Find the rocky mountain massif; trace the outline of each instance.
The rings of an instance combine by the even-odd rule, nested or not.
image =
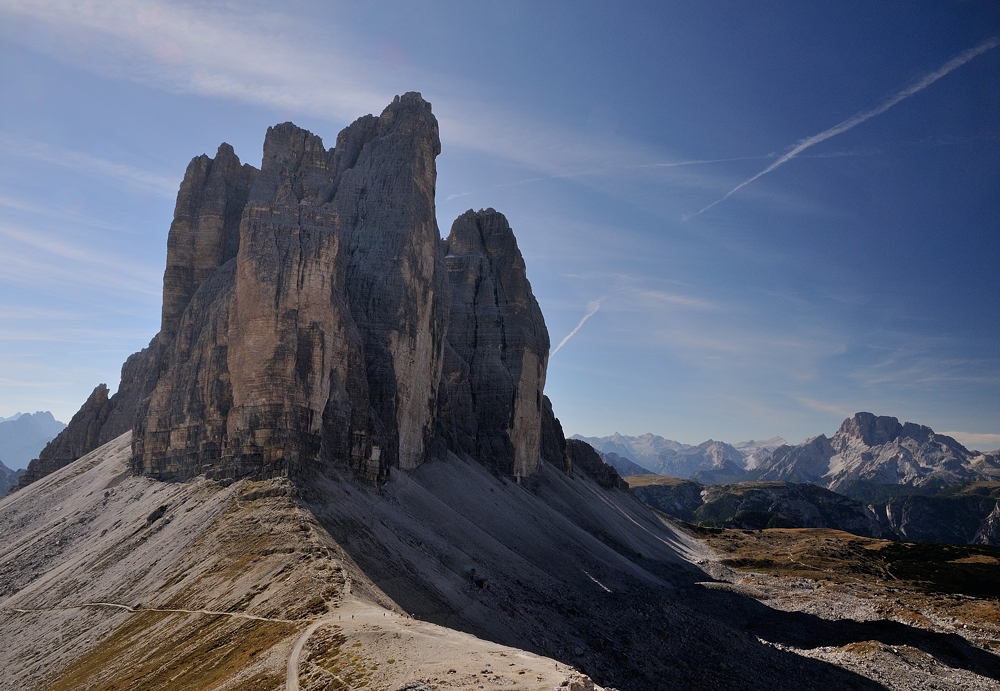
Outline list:
[[[900,423],[897,418],[861,412],[846,420],[831,438],[820,435],[795,446],[789,445],[780,437],[731,445],[711,440],[697,446],[688,446],[650,434],[634,437],[619,435],[601,438],[572,437],[586,440],[614,463],[613,453],[654,473],[693,480],[705,484],[724,484],[745,481],[774,481],[815,484],[857,498],[872,501],[908,493],[933,494],[946,487],[967,482],[987,482],[1000,479],[1000,454],[971,451],[952,438],[915,423]],[[619,464],[626,474],[637,474],[634,467]]]
[[[1000,456],[968,450],[951,437],[934,433],[929,427],[907,422],[901,424],[896,418],[861,412],[846,420],[832,438],[821,435],[796,446],[782,446],[774,450],[771,456],[750,474],[750,479],[815,483],[849,495],[864,496],[879,486],[902,485],[932,491],[961,482],[1000,480]]]
[[[462,214],[443,241],[437,230],[434,201],[438,129],[429,105],[416,93],[398,97],[379,117],[363,116],[339,134],[336,147],[327,150],[320,138],[289,123],[268,128],[261,169],[242,163],[225,143],[214,158],[196,157],[185,172],[169,234],[160,331],[147,348],[127,360],[116,395],[101,384],[66,428],[29,467],[20,486],[25,486],[127,431],[133,432],[132,469],[154,478],[182,480],[203,474],[214,479],[303,475],[337,466],[375,483],[384,481],[391,467],[410,469],[449,450],[469,456],[505,475],[520,478],[538,471],[544,414],[543,393],[549,339],[512,232],[503,215],[490,209]],[[564,442],[549,414],[546,451],[557,466],[566,468]]]

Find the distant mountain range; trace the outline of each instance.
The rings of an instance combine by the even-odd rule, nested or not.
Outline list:
[[[748,470],[754,470],[770,457],[773,450],[788,443],[780,437],[759,441],[752,440],[730,444],[721,441],[709,440],[698,445],[689,445],[649,433],[639,436],[627,436],[616,433],[607,437],[586,437],[576,434],[572,438],[587,442],[601,453],[607,463],[613,467],[624,477],[648,472],[682,478],[692,478],[704,484],[713,484],[739,481],[745,477]]]
[[[928,427],[912,423],[900,423],[896,418],[861,412],[846,420],[831,438],[821,435],[796,446],[781,446],[748,475],[747,479],[813,483],[852,496],[876,499],[872,494],[880,487],[899,485],[930,491],[965,482],[1000,480],[1000,456],[969,450],[953,438],[935,432]]]
[[[33,414],[18,413],[10,418],[0,418],[0,462],[10,469],[24,469],[31,460],[37,457],[46,444],[65,428],[66,424],[56,420],[50,411],[40,411]],[[0,480],[0,495],[6,490]]]
[[[616,434],[606,437],[572,437],[589,442],[624,477],[640,474],[632,464],[657,474],[693,480],[703,484],[718,484],[748,481],[776,481],[814,484],[860,499],[879,500],[900,494],[903,488],[927,494],[960,483],[1000,480],[1000,454],[971,451],[949,436],[936,433],[929,427],[860,411],[844,422],[832,437],[820,435],[793,447],[780,438],[731,444],[712,440],[693,446],[649,434],[633,437]]]

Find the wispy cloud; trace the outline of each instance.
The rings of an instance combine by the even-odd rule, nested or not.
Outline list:
[[[445,199],[450,200],[491,190],[518,186],[542,181],[584,177],[588,176],[609,175],[631,170],[675,168],[682,167],[774,158],[775,154],[757,156],[737,157],[715,159],[702,159],[634,164],[621,165],[616,167],[577,171],[565,173],[532,177],[511,182],[497,184],[490,187],[464,192],[451,194]]]
[[[719,310],[722,306],[716,303],[703,299],[681,294],[667,292],[659,290],[640,290],[636,292],[638,296],[652,302],[702,310]]]
[[[820,133],[804,139],[766,168],[733,188],[722,197],[697,212],[683,216],[682,220],[688,220],[705,212],[731,197],[736,192],[788,162],[810,147],[853,128],[866,121],[887,111],[895,105],[923,90],[941,78],[982,54],[1000,45],[1000,37],[994,37],[961,53],[948,61],[937,70],[927,75],[915,83],[898,91],[875,108],[860,112],[832,127]]]
[[[143,170],[130,165],[111,161],[77,151],[57,148],[45,143],[0,133],[0,153],[10,156],[19,156],[89,174],[97,174],[161,196],[172,197],[176,194],[178,183],[176,178]],[[18,204],[5,200],[0,200],[4,205],[16,207]]]
[[[128,228],[113,224],[78,213],[39,204],[34,204],[21,199],[16,199],[0,190],[0,207],[10,210],[44,217],[76,225],[80,225],[123,233],[134,234],[138,231],[134,228]]]
[[[847,418],[854,414],[853,412],[839,405],[829,402],[801,396],[793,396],[792,398],[799,404],[808,409],[819,412],[831,414],[841,418]]]
[[[589,302],[587,307],[587,311],[573,330],[565,336],[551,353],[550,357],[554,356],[583,326],[588,319],[598,312],[603,298],[598,300]]]
[[[0,239],[4,249],[0,256],[0,278],[3,282],[28,285],[37,290],[41,284],[60,284],[126,292],[131,295],[159,296],[161,287],[158,270],[136,265],[134,261],[123,259],[105,251],[95,251],[52,235],[0,222]]]
[[[960,431],[946,431],[941,433],[955,439],[965,446],[974,449],[988,451],[1000,449],[1000,434],[988,433],[975,433]]]
[[[1,0],[0,20],[22,29],[4,37],[109,78],[128,80],[170,92],[218,98],[273,108],[289,116],[303,114],[342,123],[367,112],[379,112],[402,87],[418,87],[433,104],[445,150],[462,149],[495,157],[543,174],[510,184],[521,184],[551,177],[576,177],[591,182],[595,175],[623,168],[674,173],[667,183],[673,187],[717,188],[718,180],[706,185],[701,174],[680,173],[706,165],[757,157],[656,162],[668,152],[651,151],[649,145],[619,137],[603,137],[525,113],[474,82],[408,65],[389,71],[364,38],[330,22],[322,22],[322,36],[293,17],[222,4],[211,7],[154,0],[139,4],[124,0]],[[472,192],[456,192],[452,199]]]

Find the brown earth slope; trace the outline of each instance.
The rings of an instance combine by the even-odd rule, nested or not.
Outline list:
[[[300,487],[283,480],[167,483],[126,473],[127,435],[0,502],[0,665],[5,670],[0,689],[218,689],[357,688],[397,689],[418,681],[434,688],[556,688],[579,669],[600,684],[625,689],[806,687],[829,682],[844,688],[883,688],[857,673],[777,647],[766,636],[746,631],[741,617],[786,616],[744,595],[705,588],[706,575],[690,562],[710,560],[710,554],[698,541],[665,524],[625,491],[603,489],[580,471],[569,477],[545,463],[535,478],[522,484],[490,474],[482,465],[451,457],[395,474],[378,490],[346,479],[319,477]]]

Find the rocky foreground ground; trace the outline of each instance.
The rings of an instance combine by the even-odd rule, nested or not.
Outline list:
[[[815,529],[713,530],[688,526],[689,530],[713,549],[713,556],[702,565],[715,579],[702,584],[703,588],[746,595],[766,606],[768,613],[749,624],[751,630],[777,648],[846,668],[889,689],[997,689],[1000,682],[1000,549],[977,545],[965,546],[893,542],[860,537],[840,531]]]
[[[982,546],[912,547],[830,531],[694,529],[657,517],[625,491],[603,488],[585,476],[545,470],[530,486],[499,479],[474,462],[439,461],[399,474],[381,488],[318,478],[307,495],[284,479],[222,483],[201,479],[171,484],[127,473],[128,434],[0,502],[0,689],[215,690],[298,691],[377,689],[392,691],[532,689],[775,689],[820,687],[866,689],[996,688],[1000,675],[996,550]]]

